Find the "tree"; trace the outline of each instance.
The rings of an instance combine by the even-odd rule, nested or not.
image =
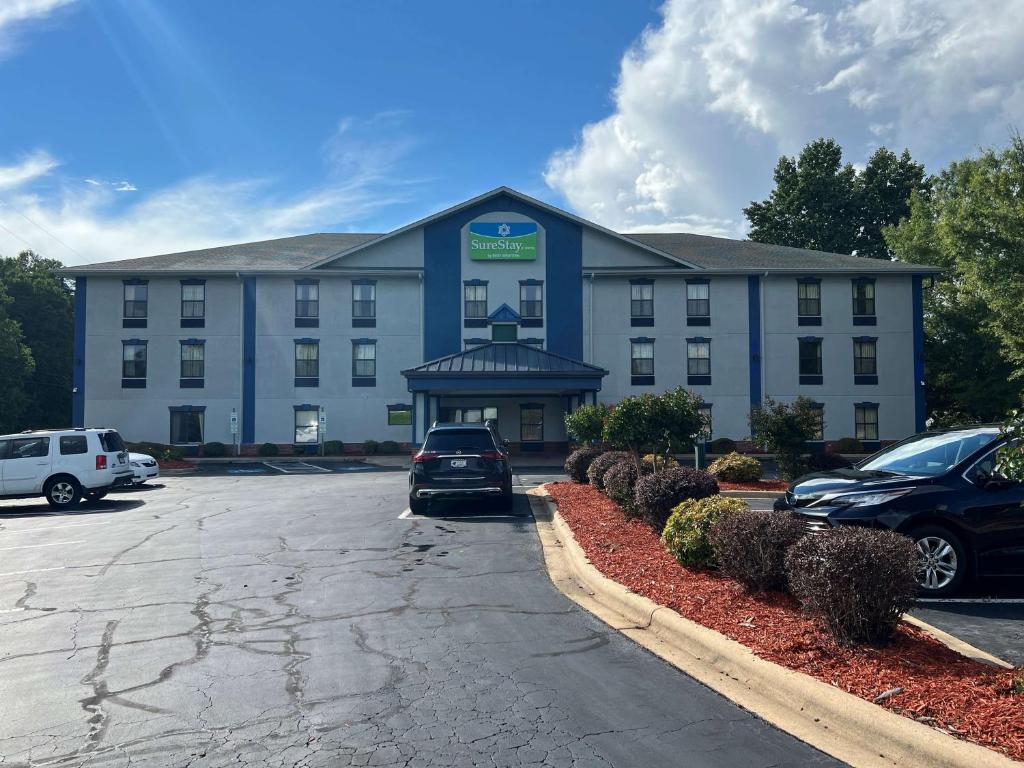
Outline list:
[[[598,442],[602,438],[604,423],[608,413],[608,407],[602,404],[583,405],[565,416],[565,421],[567,433],[580,444],[588,445]]]
[[[1021,378],[1024,374],[1024,315],[1020,311],[1024,296],[1024,144],[1020,136],[1012,136],[1010,146],[1001,151],[985,150],[980,155],[952,163],[932,180],[932,193],[912,195],[909,217],[900,224],[884,230],[887,243],[900,261],[937,265],[945,270],[925,299],[926,348],[926,378],[930,405],[945,409],[959,409],[976,418],[996,421],[1020,400]]]
[[[28,388],[34,365],[30,349],[22,342],[22,332],[19,323],[8,315],[8,311],[11,301],[0,282],[0,434],[21,430],[25,411],[30,401]]]
[[[703,418],[700,412],[701,398],[680,387],[657,396],[650,394],[626,397],[608,411],[603,434],[604,439],[616,448],[630,452],[639,473],[641,469],[640,458],[644,450],[650,447],[655,454],[667,454],[679,451],[691,443],[704,426]]]
[[[815,438],[820,424],[820,417],[811,399],[801,396],[791,403],[780,403],[768,398],[761,407],[752,410],[749,417],[753,442],[766,451],[775,455],[783,479],[792,480],[804,471],[802,458],[807,442]]]
[[[856,246],[858,227],[857,175],[853,165],[842,163],[842,149],[834,140],[822,138],[806,144],[798,158],[780,157],[774,172],[775,187],[766,201],[750,203],[743,211],[751,225],[749,236],[753,241],[839,253],[852,253]]]
[[[24,251],[16,257],[0,259],[0,282],[10,297],[9,314],[20,325],[24,343],[31,351],[35,366],[27,385],[29,399],[21,418],[21,424],[35,428],[68,426],[71,421],[71,402],[73,350],[73,292],[68,282],[56,272],[63,266],[59,261],[43,258],[31,251]]]
[[[749,236],[753,241],[884,259],[892,258],[882,233],[884,227],[895,224],[909,215],[909,199],[914,192],[925,194],[928,190],[924,166],[914,162],[906,149],[899,156],[884,147],[876,150],[860,174],[851,164],[842,162],[842,149],[834,140],[822,138],[807,144],[797,158],[781,157],[775,169],[775,187],[767,200],[753,203],[743,210],[751,225]]]

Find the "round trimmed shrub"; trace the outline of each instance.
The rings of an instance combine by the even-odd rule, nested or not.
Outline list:
[[[853,463],[840,454],[830,451],[817,451],[810,454],[807,460],[807,468],[812,472],[828,471],[838,469],[849,468]]]
[[[574,482],[584,484],[588,483],[588,471],[593,461],[604,453],[603,449],[598,448],[582,447],[571,452],[567,457],[564,466],[564,470],[567,476]]]
[[[661,533],[674,508],[687,499],[699,499],[714,495],[720,491],[717,482],[708,472],[687,467],[678,467],[644,476],[637,481],[634,496],[634,506],[637,513],[656,531]]]
[[[268,457],[279,456],[279,449],[276,443],[267,442],[262,444],[258,450],[260,456]]]
[[[745,509],[724,515],[711,525],[709,539],[716,561],[722,572],[740,582],[748,591],[759,592],[784,589],[786,585],[785,558],[787,549],[801,539],[807,533],[802,523],[791,513],[762,510]]]
[[[605,489],[606,495],[620,507],[627,518],[632,518],[638,516],[634,503],[635,490],[639,475],[635,463],[630,459],[624,459],[613,465],[604,476]]]
[[[663,530],[661,540],[668,550],[681,564],[689,566],[706,566],[714,563],[714,553],[709,540],[711,526],[724,515],[737,513],[748,508],[745,502],[738,498],[716,495],[706,498],[690,499],[683,502],[674,509]]]
[[[619,451],[611,451],[603,453],[594,459],[593,459],[587,472],[589,483],[599,490],[605,490],[605,476],[612,466],[624,460],[631,460],[630,456],[627,452]]]
[[[377,455],[380,451],[380,443],[373,439],[364,441],[363,446],[363,451],[364,455]]]
[[[679,462],[671,456],[656,455],[652,453],[643,456],[641,460],[643,468],[649,472],[659,472],[681,466]]]
[[[338,456],[343,454],[344,450],[344,443],[340,440],[328,440],[323,443],[324,456]]]
[[[916,577],[918,557],[913,541],[908,537],[891,531],[858,527],[842,527],[805,537],[788,549],[785,558],[786,575],[792,592],[808,611],[820,617],[826,628],[841,644],[869,643],[883,644],[891,638],[903,613],[913,605],[919,589]]]
[[[202,449],[202,454],[204,457],[217,458],[227,456],[227,447],[221,442],[214,441],[203,444]]]
[[[723,437],[711,441],[709,448],[710,453],[717,454],[726,454],[735,452],[737,448],[737,444],[733,440]]]
[[[380,453],[389,454],[397,454],[400,450],[399,444],[395,441],[391,440],[381,441],[379,448]]]
[[[760,461],[753,457],[740,454],[734,451],[716,460],[708,467],[708,471],[719,480],[726,482],[753,482],[761,479],[763,468]]]
[[[864,446],[858,439],[851,437],[845,437],[831,443],[831,448],[835,453],[844,454],[859,454],[864,453]]]

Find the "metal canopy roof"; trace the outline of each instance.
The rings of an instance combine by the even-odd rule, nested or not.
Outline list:
[[[494,378],[510,379],[550,378],[579,378],[600,379],[608,373],[605,369],[529,345],[517,342],[492,342],[424,363],[419,366],[401,372],[408,379],[428,378],[435,379]]]

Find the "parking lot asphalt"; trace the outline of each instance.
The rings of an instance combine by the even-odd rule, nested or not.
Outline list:
[[[705,766],[837,765],[834,761],[734,705],[657,659],[568,600],[549,581],[526,499],[520,494],[513,515],[496,515],[474,505],[436,509],[430,516],[398,518],[405,508],[405,475],[393,471],[265,476],[170,476],[151,488],[119,494],[70,514],[51,514],[44,502],[0,502],[0,754],[4,765],[132,765]],[[545,479],[523,474],[523,487]]]

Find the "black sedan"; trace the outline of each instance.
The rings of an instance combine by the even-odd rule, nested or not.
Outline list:
[[[1024,485],[1002,478],[996,471],[997,453],[1006,446],[996,426],[980,426],[919,434],[889,447],[851,468],[807,475],[796,480],[774,508],[794,511],[812,532],[844,525],[872,526],[902,532],[915,540],[920,558],[919,580],[924,598],[952,595],[968,576],[1024,576]]]

